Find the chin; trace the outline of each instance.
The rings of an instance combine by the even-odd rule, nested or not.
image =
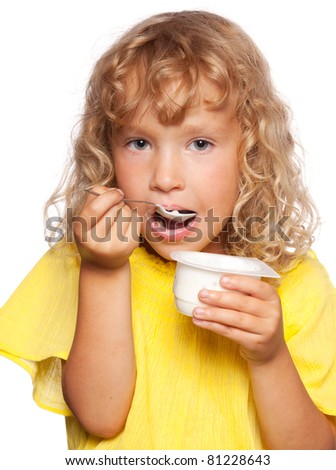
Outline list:
[[[183,243],[174,243],[172,242],[168,243],[165,241],[152,241],[144,240],[143,245],[149,253],[153,254],[162,258],[168,261],[172,261],[170,254],[174,251],[198,251],[196,252],[205,251],[213,251],[208,249],[209,247],[209,241],[202,244],[198,243],[187,242]],[[218,245],[217,253],[223,251]]]

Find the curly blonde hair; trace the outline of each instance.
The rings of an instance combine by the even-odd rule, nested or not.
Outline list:
[[[296,154],[297,145],[290,130],[290,113],[288,107],[278,96],[272,83],[268,64],[250,37],[236,24],[213,13],[202,11],[183,11],[159,14],[142,21],[123,35],[97,62],[87,87],[85,108],[74,144],[74,152],[71,168],[66,170],[66,175],[47,204],[47,208],[61,200],[78,215],[85,200],[84,190],[98,184],[114,187],[115,183],[111,138],[116,127],[125,125],[143,104],[156,113],[162,124],[180,123],[189,108],[202,100],[200,89],[201,80],[214,85],[218,91],[216,99],[206,104],[212,109],[219,109],[233,95],[236,100],[236,116],[241,128],[242,137],[238,152],[240,175],[238,199],[230,222],[227,226],[224,251],[230,254],[257,257],[283,273],[292,263],[307,252],[313,241],[313,233],[317,224],[317,213],[302,180],[299,159]],[[178,80],[184,101],[178,103],[166,92],[172,80]],[[280,220],[287,222],[281,224],[281,237],[276,223]]]

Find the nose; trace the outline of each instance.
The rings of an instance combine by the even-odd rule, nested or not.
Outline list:
[[[177,153],[179,152],[169,151],[158,152],[155,157],[152,168],[151,185],[152,190],[167,192],[175,189],[180,190],[185,188],[185,172],[183,169],[183,165],[182,156]]]

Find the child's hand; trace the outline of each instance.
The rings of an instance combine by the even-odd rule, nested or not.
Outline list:
[[[117,189],[108,189],[102,186],[96,186],[93,190],[101,195],[97,196],[89,194],[88,198],[82,211],[79,216],[74,218],[73,227],[75,237],[78,249],[84,263],[97,266],[101,268],[110,269],[118,268],[125,264],[133,251],[139,244],[140,223],[135,210],[131,210],[123,201],[123,192]]]
[[[275,289],[265,282],[245,276],[232,275],[221,277],[221,285],[229,291],[200,291],[199,298],[210,307],[197,307],[193,313],[193,320],[196,325],[224,336],[240,344],[242,356],[250,363],[265,363],[276,356],[284,344],[281,303],[278,295]]]

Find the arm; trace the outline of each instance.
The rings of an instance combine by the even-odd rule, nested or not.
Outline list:
[[[205,298],[200,292],[200,299],[210,306],[200,310],[194,309],[194,324],[227,337],[241,345],[241,353],[248,363],[254,398],[264,443],[267,448],[274,449],[335,449],[336,443],[334,427],[331,421],[316,408],[304,387],[284,341],[280,300],[274,288],[264,282],[241,276],[224,276],[220,282],[229,292],[210,291]]]
[[[335,449],[336,444],[335,431],[331,421],[319,411],[312,401],[303,385],[287,348],[284,347],[275,358],[265,364],[249,364],[250,374],[255,402],[264,442],[267,448],[274,449]]]
[[[129,238],[129,243],[119,240],[116,235],[117,231],[115,222],[111,224],[109,237],[104,242],[93,236],[93,227],[96,235],[106,229],[105,223],[109,215],[113,221],[121,212],[130,215],[128,209],[120,200],[122,196],[116,192],[110,191],[98,198],[89,197],[88,202],[81,215],[81,227],[77,221],[74,229],[78,248],[82,258],[79,287],[79,296],[78,317],[75,335],[69,357],[63,369],[63,391],[66,402],[84,428],[90,433],[101,437],[110,438],[119,433],[125,424],[132,401],[136,374],[131,317],[130,270],[128,258],[137,244]],[[129,235],[129,227],[125,226],[124,235]],[[93,214],[97,222],[91,223]],[[81,234],[84,225],[88,229]],[[82,241],[84,234],[87,241]]]

